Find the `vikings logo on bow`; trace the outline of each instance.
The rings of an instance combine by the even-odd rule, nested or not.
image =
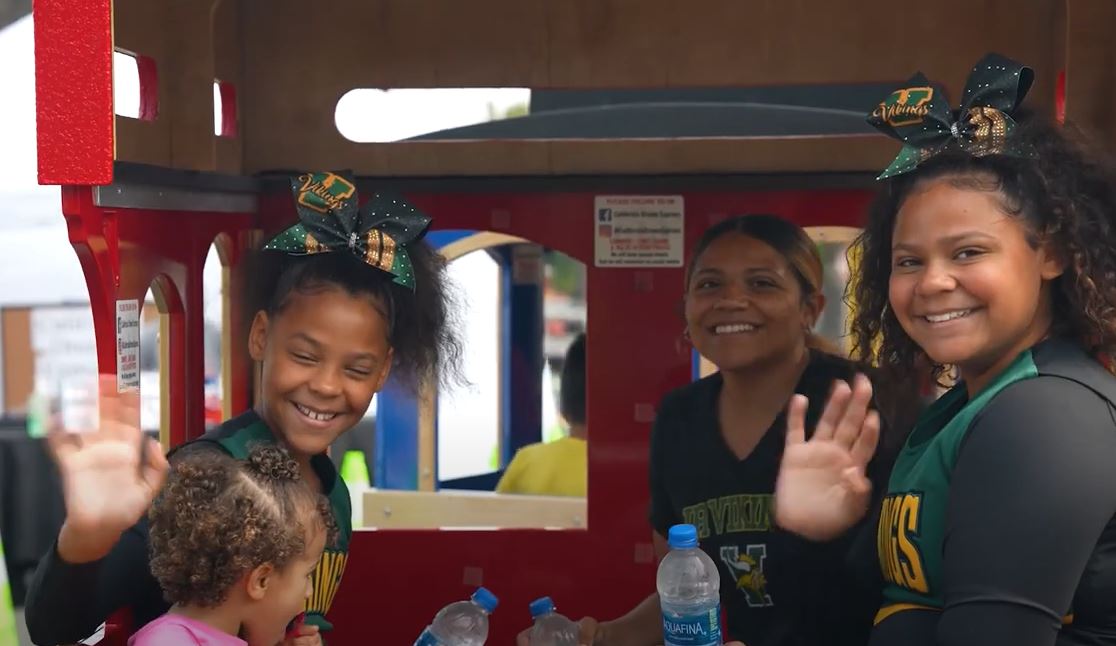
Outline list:
[[[336,252],[351,253],[367,264],[391,274],[395,282],[411,289],[415,288],[413,267],[406,247],[424,236],[429,227],[431,219],[400,198],[378,192],[361,208],[355,182],[347,173],[319,172],[304,174],[290,180],[300,222],[282,232],[265,245],[264,250],[276,250],[296,255]]]
[[[298,178],[300,185],[297,192],[298,204],[323,214],[333,211],[339,211],[347,200],[356,194],[356,188],[354,184],[345,178],[333,173],[321,173],[305,174]]]
[[[893,127],[920,124],[929,112],[928,102],[935,96],[933,87],[923,86],[904,88],[896,90],[872,112],[872,118],[882,121]]]
[[[1033,81],[1033,70],[997,54],[989,54],[974,66],[967,80],[960,109],[955,116],[940,86],[931,83],[919,72],[902,87],[894,91],[871,112],[867,119],[870,125],[905,144],[899,154],[878,179],[883,179],[911,171],[925,160],[954,145],[974,156],[997,154],[1029,156],[1033,153],[1029,148],[1009,138],[1016,124],[1010,115],[1023,100]]]

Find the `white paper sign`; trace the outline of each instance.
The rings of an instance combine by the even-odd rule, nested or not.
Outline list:
[[[140,344],[140,306],[138,300],[118,300],[116,304],[116,336],[117,358],[117,375],[118,391],[137,390],[140,386],[139,356]]]
[[[34,355],[35,381],[55,393],[64,381],[82,379],[95,384],[97,376],[96,342],[92,314],[88,305],[78,306],[37,307],[31,310],[31,342]]]
[[[595,267],[682,267],[684,258],[684,209],[682,196],[596,196],[595,201]]]

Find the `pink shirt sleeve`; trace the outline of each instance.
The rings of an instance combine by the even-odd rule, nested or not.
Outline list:
[[[128,642],[128,646],[247,646],[246,642],[203,623],[177,615],[164,615],[137,632]]]

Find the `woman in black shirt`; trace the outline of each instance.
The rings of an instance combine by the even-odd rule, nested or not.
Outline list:
[[[651,520],[657,555],[661,558],[668,549],[664,538],[673,523],[690,523],[697,527],[701,546],[718,565],[727,636],[753,646],[864,646],[880,596],[873,579],[861,580],[845,566],[845,556],[859,528],[830,543],[812,543],[777,530],[771,522],[773,493],[784,444],[784,411],[793,393],[804,393],[817,407],[809,412],[811,428],[830,389],[848,390],[859,367],[819,349],[824,343],[810,332],[823,308],[821,261],[813,241],[799,226],[772,215],[750,215],[731,219],[710,228],[699,242],[687,272],[685,304],[686,334],[698,351],[717,366],[719,372],[668,394],[662,401],[652,433],[650,462]],[[589,618],[582,622],[596,645],[649,645],[661,643],[662,631],[658,596],[652,595],[625,616],[598,625]],[[869,469],[869,479],[887,472],[886,449]],[[863,376],[850,396],[868,401],[872,391]]]

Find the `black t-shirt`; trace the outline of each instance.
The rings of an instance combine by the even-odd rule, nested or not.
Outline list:
[[[773,490],[784,446],[785,416],[780,414],[749,456],[740,461],[725,443],[719,427],[717,401],[723,382],[718,373],[669,393],[662,401],[652,432],[650,462],[651,526],[665,537],[671,525],[686,522],[697,526],[701,548],[717,563],[721,576],[721,596],[728,634],[750,646],[865,646],[880,599],[878,580],[870,573],[866,578],[850,569],[847,558],[853,538],[861,534],[862,526],[832,543],[813,543],[779,530],[772,525]],[[849,380],[857,370],[850,361],[813,351],[795,391],[808,396],[807,431],[811,433],[835,379]],[[868,469],[876,490],[882,491],[888,465],[879,460]]]

